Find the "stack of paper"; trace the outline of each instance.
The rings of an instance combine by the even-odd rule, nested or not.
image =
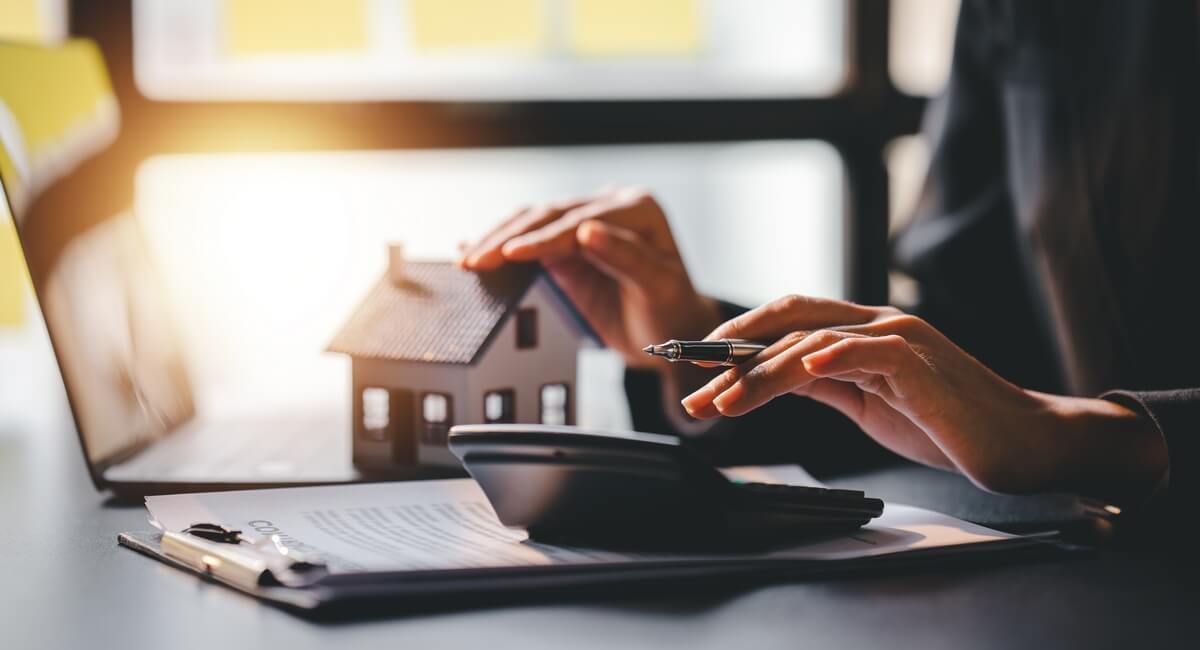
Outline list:
[[[578,584],[728,575],[799,576],[840,566],[888,558],[949,554],[1008,546],[1029,541],[916,507],[888,503],[882,516],[853,534],[811,541],[760,553],[640,553],[548,545],[529,541],[525,533],[501,526],[479,486],[469,479],[450,480],[160,496],[146,498],[153,524],[164,531],[178,531],[197,523],[216,523],[260,536],[278,535],[280,544],[326,563],[331,573],[318,590],[276,588],[249,590],[258,596],[308,609],[358,592],[395,598],[433,592],[447,593],[502,589],[511,590]],[[156,555],[149,537],[123,536],[122,543]],[[755,480],[780,478],[780,472],[751,468],[735,474]],[[808,484],[803,473],[795,470],[791,477]]]

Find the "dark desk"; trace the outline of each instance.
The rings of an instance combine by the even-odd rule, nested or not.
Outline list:
[[[1179,564],[1163,553],[1107,551],[1071,559],[895,576],[818,581],[760,588],[648,597],[632,591],[627,598],[458,611],[337,624],[314,624],[149,560],[116,545],[116,533],[146,526],[143,508],[110,506],[89,484],[67,422],[60,429],[19,434],[0,431],[0,647],[13,650],[28,648],[329,648],[384,647],[405,648],[626,648],[649,647],[727,648],[870,647],[904,648],[1077,647],[1083,648],[1187,645],[1187,617],[1196,609],[1195,584]],[[940,500],[950,508],[983,507],[993,503],[953,477],[908,468],[856,479],[875,490],[931,506]]]

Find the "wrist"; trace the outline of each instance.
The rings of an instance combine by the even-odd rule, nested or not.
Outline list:
[[[704,338],[724,322],[722,311],[718,301],[710,297],[692,291],[695,298],[687,302],[686,306],[676,310],[671,328],[672,334],[667,337],[682,340],[699,340]]]
[[[1165,441],[1155,422],[1145,413],[1110,400],[1038,394],[1046,402],[1052,428],[1043,432],[1053,444],[1056,471],[1047,478],[1046,489],[1095,497],[1119,504],[1128,504],[1142,502],[1151,495],[1167,471],[1168,459]]]

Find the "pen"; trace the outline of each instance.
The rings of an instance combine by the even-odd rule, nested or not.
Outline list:
[[[662,344],[646,346],[643,351],[653,356],[663,357],[672,362],[684,361],[693,362],[707,362],[725,365],[736,365],[754,356],[765,349],[766,345],[739,339],[722,339],[710,341],[688,341],[670,340]]]

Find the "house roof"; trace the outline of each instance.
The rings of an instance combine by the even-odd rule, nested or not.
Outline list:
[[[448,262],[407,262],[405,266],[406,282],[398,285],[385,272],[328,346],[327,350],[362,358],[456,364],[471,364],[475,361],[542,272],[537,265],[507,265],[500,270],[483,273],[465,271]]]

